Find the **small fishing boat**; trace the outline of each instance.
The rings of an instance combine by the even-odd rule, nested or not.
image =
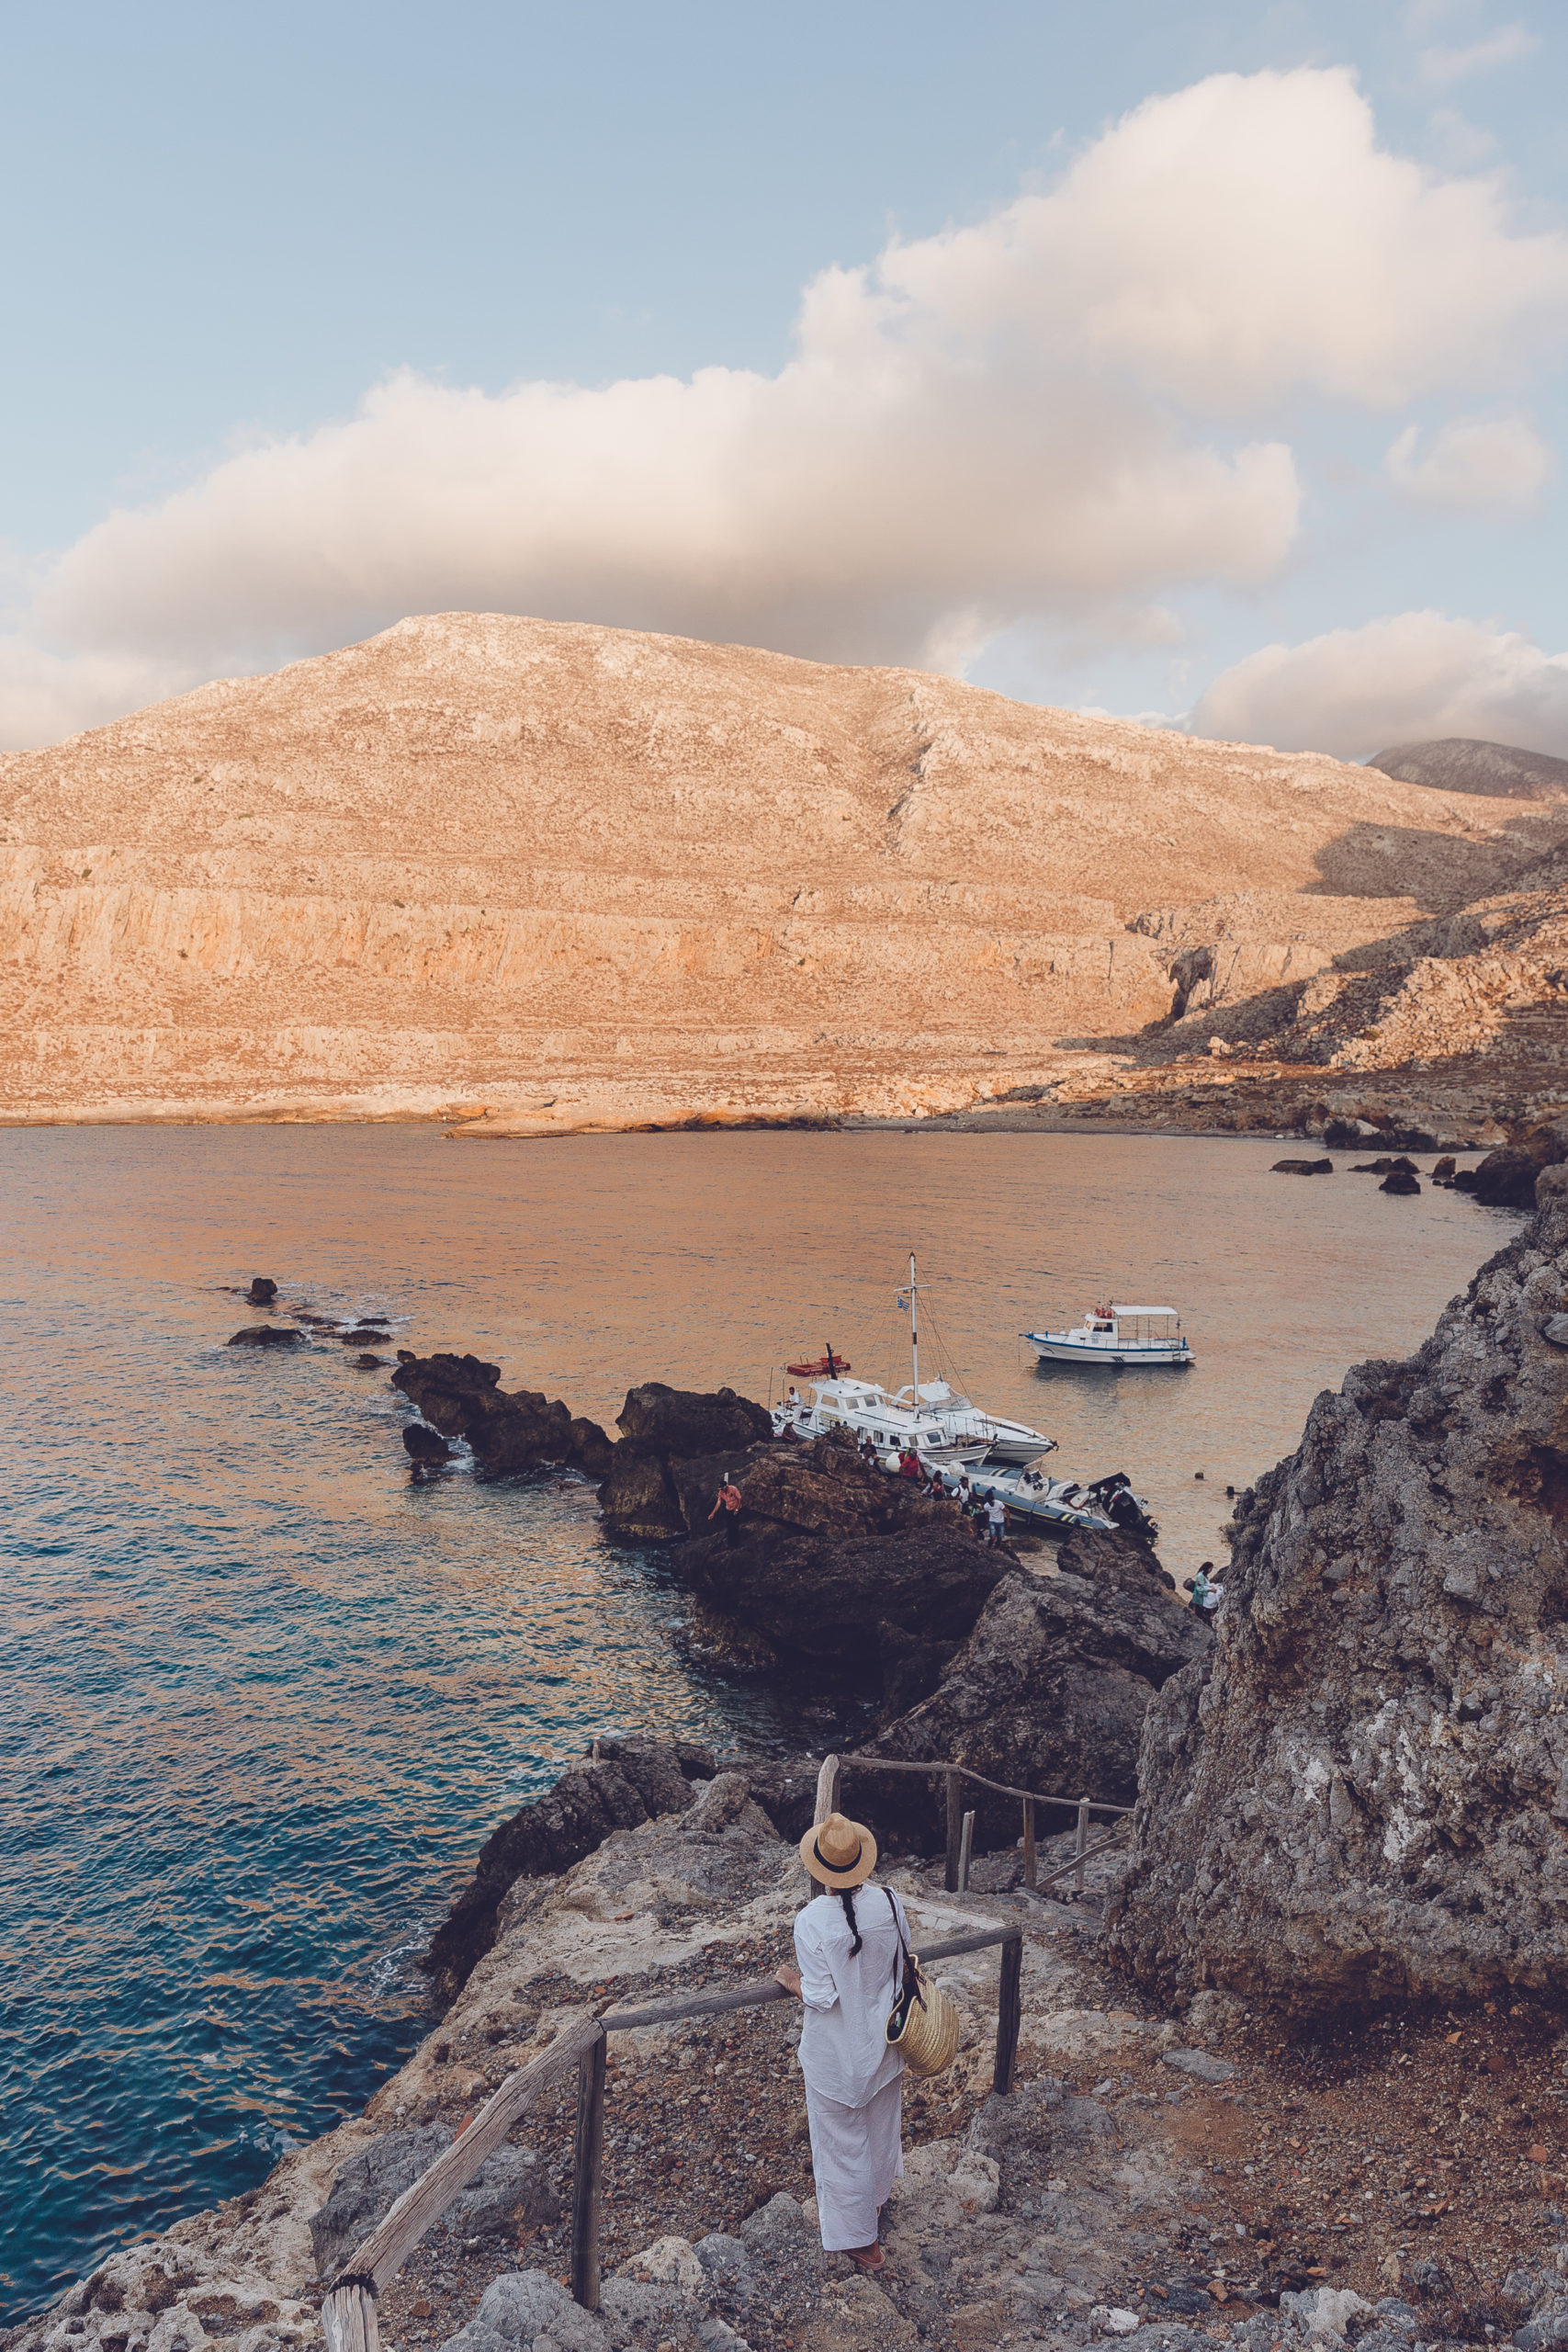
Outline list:
[[[1145,1501],[1134,1494],[1126,1475],[1121,1472],[1087,1484],[1068,1479],[1051,1479],[1039,1470],[982,1468],[967,1473],[970,1490],[987,1501],[993,1493],[999,1494],[1010,1515],[1038,1525],[1042,1530],[1076,1528],[1102,1532],[1129,1528],[1152,1543],[1159,1532]]]
[[[1179,1368],[1196,1363],[1174,1307],[1115,1304],[1087,1310],[1082,1323],[1073,1330],[1032,1331],[1021,1334],[1034,1349],[1040,1363],[1089,1364],[1116,1369],[1147,1366]]]
[[[839,1357],[829,1347],[828,1353],[818,1359],[790,1363],[785,1366],[786,1373],[793,1377],[810,1379],[821,1377],[832,1378],[852,1373],[852,1366],[847,1358]]]

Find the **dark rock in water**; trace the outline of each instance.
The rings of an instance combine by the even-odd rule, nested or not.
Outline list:
[[[725,1530],[694,1536],[674,1557],[675,1571],[718,1610],[761,1633],[784,1656],[830,1661],[868,1674],[880,1670],[878,1627],[886,1622],[926,1642],[956,1641],[969,1632],[987,1595],[1012,1563],[1005,1552],[990,1550],[950,1506],[931,1501],[863,1461],[848,1433],[835,1431],[798,1446],[773,1444],[756,1450],[738,1479],[744,1499],[736,1544]],[[705,1525],[721,1468],[737,1466],[728,1455],[713,1464],[672,1464],[669,1482],[687,1524]]]
[[[278,1286],[275,1280],[258,1276],[253,1279],[245,1296],[247,1303],[262,1306],[270,1306],[276,1299]]]
[[[1480,1204],[1491,1206],[1530,1207],[1536,1205],[1536,1179],[1543,1169],[1562,1164],[1568,1157],[1568,1123],[1548,1123],[1534,1128],[1517,1140],[1488,1153],[1473,1171],[1462,1171],[1454,1178],[1455,1188],[1472,1193]]]
[[[305,1346],[309,1344],[303,1333],[293,1328],[265,1326],[244,1327],[233,1334],[226,1343],[230,1347],[269,1348],[288,1348]]]
[[[1307,1176],[1336,1172],[1333,1159],[1327,1157],[1319,1159],[1286,1159],[1272,1164],[1270,1172],[1284,1172]]]
[[[1438,1184],[1450,1183],[1456,1175],[1456,1162],[1453,1155],[1444,1155],[1437,1160],[1431,1172],[1432,1181]]]
[[[609,1458],[609,1441],[595,1424],[572,1417],[560,1400],[547,1400],[540,1392],[501,1392],[499,1367],[473,1356],[439,1353],[424,1358],[400,1349],[391,1385],[411,1398],[426,1420],[446,1435],[465,1437],[482,1468],[494,1476],[524,1472],[548,1464],[580,1467],[594,1476],[594,1466]]]
[[[882,1702],[886,1714],[900,1714],[929,1696],[939,1685],[959,1645],[954,1641],[930,1641],[885,1618],[876,1627],[876,1644],[882,1675]]]
[[[908,1760],[954,1760],[1014,1787],[1131,1804],[1136,1794],[1139,1743],[1149,1702],[1176,1674],[1210,1653],[1211,1628],[1175,1599],[1151,1549],[1136,1535],[1074,1531],[1060,1544],[1055,1577],[1013,1571],[995,1586],[969,1637],[957,1651],[933,1693],[864,1745],[866,1752]],[[964,1802],[977,1810],[976,1846],[1010,1845],[1021,1830],[1018,1804],[970,1789]],[[931,1815],[932,1798],[911,1775],[903,1797],[913,1836]],[[1066,1815],[1039,1820],[1040,1835],[1066,1825]],[[899,1801],[888,1794],[883,1813]]]
[[[1414,1174],[1417,1172],[1414,1162],[1406,1157],[1394,1157],[1383,1156],[1374,1160],[1357,1164],[1350,1172],[1371,1172],[1382,1175],[1397,1172]]]
[[[612,1447],[599,1494],[606,1532],[630,1542],[671,1542],[689,1532],[661,1453],[625,1441]]]
[[[402,1431],[402,1443],[411,1459],[416,1463],[444,1463],[452,1459],[453,1450],[450,1444],[434,1430],[421,1423],[406,1425]]]
[[[1170,1989],[1211,1984],[1311,2013],[1349,2003],[1568,1996],[1568,1819],[1561,1796],[1568,1760],[1559,1681],[1547,1665],[1568,1623],[1568,1359],[1540,1327],[1568,1308],[1568,1186],[1476,1278],[1408,1362],[1363,1364],[1313,1406],[1301,1448],[1236,1503],[1235,1547],[1213,1656],[1168,1681],[1148,1712],[1133,1862],[1109,1922],[1112,1949],[1142,1984]]]
[[[390,1360],[370,1352],[363,1352],[355,1359],[354,1368],[363,1370],[374,1370],[387,1365]]]
[[[691,1458],[749,1446],[772,1437],[772,1421],[766,1408],[725,1387],[713,1393],[682,1391],[655,1381],[630,1389],[616,1423],[627,1442],[673,1456]]]
[[[365,1346],[391,1344],[389,1331],[370,1326],[363,1326],[335,1334],[344,1346]]]
[[[1400,1195],[1416,1195],[1421,1193],[1422,1188],[1415,1170],[1395,1167],[1385,1176],[1378,1188],[1381,1193]]]
[[[691,1743],[604,1739],[599,1763],[577,1758],[549,1792],[525,1806],[491,1834],[480,1850],[474,1877],[457,1900],[420,1964],[448,2004],[496,1938],[496,1913],[505,1894],[518,1877],[559,1874],[596,1849],[613,1829],[636,1826],[656,1815],[683,1810],[693,1800],[692,1781],[711,1780],[717,1770],[711,1753]]]

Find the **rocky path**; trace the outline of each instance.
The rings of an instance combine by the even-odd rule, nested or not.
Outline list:
[[[1376,2336],[1375,2352],[1450,2339],[1484,2346],[1517,2330],[1527,2350],[1568,2337],[1568,2230],[1557,2203],[1568,2114],[1552,2020],[1524,2004],[1505,2016],[1393,2018],[1369,2030],[1296,2040],[1211,1994],[1174,2018],[1133,2006],[1096,1956],[1098,1914],[1024,1896],[1015,1857],[988,1857],[966,1897],[941,1892],[941,1865],[889,1864],[925,1939],[1003,1917],[1027,1923],[1019,2088],[1006,2100],[989,2095],[998,1959],[985,1952],[941,1968],[964,2023],[955,2068],[906,2098],[907,2171],[886,2216],[886,2271],[874,2282],[818,2248],[797,2059],[798,2013],[785,2005],[615,2036],[608,2075],[602,2312],[583,2313],[565,2291],[573,2086],[534,2110],[382,2297],[379,2326],[388,2351],[630,2352],[631,2347],[866,2352],[887,2346],[1077,2347],[1121,2335],[1140,2352],[1190,2352],[1219,2341],[1268,2348]],[[329,2270],[508,2072],[548,2039],[569,2011],[763,1973],[789,1951],[790,1922],[806,1892],[796,1860],[737,1772],[721,1772],[682,1810],[619,1831],[563,1876],[517,1881],[502,1905],[499,1937],[446,2016],[357,2121],[286,2159],[257,2191],[118,2253],[48,2313],[0,2339],[1,2352],[279,2352],[320,2343],[318,2265]]]

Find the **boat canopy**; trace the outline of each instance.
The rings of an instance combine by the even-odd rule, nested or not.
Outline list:
[[[1118,1317],[1176,1317],[1178,1311],[1170,1306],[1129,1305],[1117,1303],[1112,1306],[1111,1313]]]

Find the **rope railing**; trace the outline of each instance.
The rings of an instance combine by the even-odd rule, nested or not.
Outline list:
[[[580,2306],[595,2312],[601,2300],[599,2243],[608,2034],[794,1999],[774,1977],[707,1992],[692,1992],[660,2002],[573,2016],[540,2054],[506,2079],[458,2136],[399,2199],[338,2268],[323,2297],[322,2316],[327,2352],[380,2352],[376,2312],[378,2295],[525,2112],[575,2064],[579,2085],[573,2164],[571,2290]],[[992,2088],[1005,2097],[1013,2090],[1021,2013],[1022,1927],[1013,1923],[953,1937],[922,1948],[921,1962],[928,1964],[998,1946],[1002,1947]],[[818,1826],[837,1806],[840,1759],[830,1755],[819,1770],[814,1820]]]

